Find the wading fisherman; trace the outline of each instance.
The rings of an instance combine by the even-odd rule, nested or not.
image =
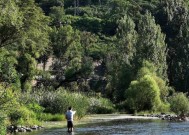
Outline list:
[[[72,107],[68,107],[68,109],[66,113],[67,124],[68,132],[73,132],[73,117],[76,112],[77,111],[72,111]]]

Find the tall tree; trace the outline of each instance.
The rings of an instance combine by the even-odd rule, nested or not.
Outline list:
[[[48,47],[49,44],[48,33],[50,29],[48,25],[49,21],[49,18],[45,16],[40,8],[35,5],[34,0],[30,0],[24,1],[26,0],[20,0],[18,4],[21,13],[23,17],[23,21],[22,22],[23,24],[21,33],[22,37],[20,38],[20,42],[16,44],[18,44],[18,48],[17,48],[19,53],[18,58],[18,65],[17,69],[21,76],[22,89],[26,91],[30,89],[31,82],[34,78],[37,73],[36,64],[36,58],[37,58],[45,52]]]
[[[107,60],[108,73],[110,73],[111,78],[108,78],[108,93],[107,93],[110,97],[112,92],[113,93],[111,98],[112,98],[117,102],[121,100],[123,101],[124,99],[124,95],[125,89],[127,89],[128,88],[130,83],[133,78],[131,65],[132,63],[133,56],[135,52],[135,45],[137,41],[137,33],[135,30],[135,24],[133,20],[127,15],[125,15],[118,23],[117,35],[116,33],[117,38],[116,42],[111,52],[108,53]]]
[[[186,32],[188,29],[188,5],[184,2],[188,2],[187,1],[181,0],[164,0],[166,1],[161,1],[161,2],[158,8],[156,16],[157,23],[159,23],[160,24],[163,31],[166,35],[166,42],[168,46],[168,53],[167,57],[168,69],[168,76],[170,83],[176,90],[187,91],[188,87],[187,83],[188,77],[187,68],[188,70],[188,51],[187,47],[188,42],[187,38],[188,36],[188,32]]]
[[[145,15],[141,16],[141,19],[139,20],[138,27],[138,39],[136,47],[136,57],[135,62],[139,64],[138,67],[141,67],[142,62],[145,60],[146,60],[153,63],[156,67],[158,67],[156,72],[159,77],[166,79],[167,77],[167,66],[166,62],[167,46],[165,43],[165,36],[161,31],[161,27],[155,23],[155,20],[149,12],[148,11]]]
[[[135,45],[137,41],[137,32],[135,30],[135,24],[133,20],[127,15],[126,15],[119,21],[118,22],[117,35],[116,33],[118,40],[118,45],[117,47],[120,53],[119,55],[120,59],[121,61],[122,59],[123,64],[130,64],[130,63],[133,58],[133,56],[136,50],[135,47]]]
[[[23,23],[22,21],[23,19],[22,13],[19,10],[18,1],[10,0],[9,1],[5,0],[1,0],[0,3],[0,11],[1,9],[0,16],[0,47],[8,46],[9,45],[15,43],[19,39],[21,35],[20,34],[22,33],[20,33]]]
[[[45,16],[40,8],[35,5],[34,0],[27,0],[29,1],[21,0],[16,0],[18,1],[11,0],[7,1],[3,0],[1,1],[0,2],[0,7],[2,12],[0,14],[0,46],[5,48],[0,49],[2,50],[4,49],[6,53],[2,57],[7,55],[16,57],[18,59],[15,61],[12,59],[11,61],[11,57],[7,57],[9,65],[12,70],[12,74],[13,72],[14,74],[17,69],[17,75],[18,73],[21,79],[21,85],[23,90],[27,90],[27,88],[25,88],[25,83],[30,84],[32,79],[36,74],[36,58],[37,58],[46,51],[46,49],[48,46],[48,32],[50,29],[48,25],[49,21],[48,17]],[[1,68],[5,67],[4,66],[2,62]],[[9,63],[12,61],[12,64]],[[16,70],[13,70],[13,68],[16,69]],[[17,64],[16,68],[15,64]]]
[[[52,25],[54,26],[59,27],[64,24],[62,23],[64,22],[62,22],[65,15],[64,10],[64,8],[60,6],[58,6],[54,7],[56,6],[52,7],[50,12],[49,15],[50,16],[52,20]]]
[[[77,75],[80,74],[81,64],[82,46],[81,48],[79,32],[78,31],[74,31],[72,27],[68,25],[67,26],[63,26],[59,28],[55,28],[51,35],[51,40],[53,44],[52,46],[53,46],[54,55],[56,56],[56,60],[53,66],[53,70],[55,71],[55,74],[58,84],[57,88],[63,85],[67,82],[77,81]]]
[[[188,47],[189,41],[189,34],[188,30],[189,26],[189,23],[188,22],[186,23],[183,27],[182,25],[181,31],[176,39],[173,40],[178,44],[171,44],[173,45],[172,50],[171,52],[169,52],[174,59],[170,59],[169,57],[169,62],[172,62],[170,63],[169,64],[169,76],[171,83],[176,89],[177,90],[185,92],[188,92],[189,90],[189,83],[188,85],[189,77],[189,71],[188,73],[189,67],[189,45]],[[189,21],[189,19],[187,16],[187,21],[188,21]],[[172,52],[173,50],[175,52]],[[171,67],[172,66],[174,67]]]

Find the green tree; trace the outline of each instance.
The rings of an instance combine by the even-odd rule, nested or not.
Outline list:
[[[161,104],[160,95],[160,91],[158,86],[154,79],[150,76],[149,75],[145,75],[145,76],[135,81],[132,81],[129,88],[128,89],[125,94],[127,103],[131,111],[144,111],[146,110],[157,111]]]
[[[138,65],[135,67],[141,67],[141,65],[144,60],[146,60],[153,63],[157,68],[157,75],[165,79],[167,78],[167,72],[166,74],[167,67],[166,60],[167,50],[167,46],[165,43],[165,36],[161,31],[161,30],[160,26],[155,23],[155,20],[150,13],[147,12],[143,17],[142,15],[140,21],[139,19],[138,30],[138,38],[136,46],[136,54],[135,63]]]
[[[117,46],[119,54],[120,60],[123,61],[119,64],[123,63],[124,64],[130,64],[132,61],[134,54],[136,51],[136,46],[137,38],[138,36],[136,31],[135,30],[135,24],[134,22],[129,16],[125,15],[118,23],[117,33],[116,35],[118,39],[118,44]]]
[[[32,88],[30,86],[32,80],[35,76],[37,74],[36,63],[36,59],[40,56],[45,53],[47,49],[49,44],[48,33],[50,31],[50,27],[48,26],[49,20],[49,18],[45,16],[40,8],[36,6],[36,5],[33,0],[23,1],[25,0],[19,2],[20,13],[21,11],[23,18],[22,24],[23,23],[21,34],[22,36],[19,43],[17,48],[19,52],[18,59],[18,68],[17,66],[18,71],[21,75],[22,90],[26,91]]]
[[[135,30],[135,24],[131,18],[129,16],[125,15],[118,23],[117,34],[116,33],[117,38],[114,46],[112,50],[113,51],[108,52],[107,61],[108,72],[109,72],[111,77],[109,78],[108,91],[109,94],[113,93],[115,94],[113,94],[116,101],[117,102],[121,100],[123,101],[124,99],[124,95],[125,89],[127,89],[128,88],[130,83],[134,76],[132,72],[133,69],[132,64],[134,54],[136,49],[135,50],[135,46],[137,41],[137,33]],[[110,61],[108,60],[111,59]]]
[[[144,61],[142,65],[142,68],[138,70],[138,72],[136,76],[137,79],[133,81],[132,81],[129,87],[125,92],[126,102],[127,103],[126,106],[132,111],[142,111],[146,110],[155,111],[160,111],[165,112],[169,111],[169,104],[168,104],[166,99],[169,93],[168,92],[168,87],[166,83],[166,80],[163,80],[159,77],[156,74],[157,67],[154,64],[147,61]],[[152,106],[155,105],[155,108]],[[152,99],[149,98],[154,98]]]
[[[182,0],[166,0],[160,2],[157,8],[159,8],[158,9],[155,15],[157,23],[161,26],[162,30],[166,35],[166,41],[168,48],[167,58],[168,72],[169,83],[177,90],[182,91],[187,91],[188,89],[188,37],[188,15],[188,1]]]
[[[10,0],[9,1],[5,0],[1,0],[0,3],[0,11],[1,9],[0,18],[0,47],[8,46],[9,45],[16,42],[20,37],[20,31],[23,24],[22,19],[23,21],[23,18],[22,13],[18,10],[20,10],[18,5],[18,1]]]
[[[1,14],[0,21],[0,46],[5,48],[8,52],[5,53],[9,54],[8,53],[14,57],[18,60],[10,60],[10,56],[8,59],[9,59],[9,63],[12,62],[12,72],[14,68],[15,70],[11,73],[16,74],[20,76],[22,86],[21,84],[23,90],[26,90],[25,85],[26,84],[30,84],[31,81],[36,74],[36,58],[37,58],[45,52],[48,47],[49,40],[48,39],[48,32],[50,29],[48,25],[49,21],[48,17],[44,16],[43,12],[42,11],[39,7],[37,7],[33,0],[27,0],[29,1],[21,0],[15,1],[9,0],[11,1],[6,1],[2,0],[4,1],[0,1],[0,7],[3,12],[0,13]],[[17,71],[19,73],[14,73]],[[11,66],[10,63],[9,66]]]
[[[127,14],[128,9],[129,5],[129,1],[121,0],[111,0],[113,1],[109,1],[108,5],[109,9],[106,16],[109,17],[111,16],[112,17],[108,19],[110,19],[116,21],[120,19],[126,14]]]
[[[80,33],[81,43],[82,49],[83,47],[82,51],[83,49],[82,55],[82,59],[81,63],[82,61],[81,72],[81,77],[83,78],[83,82],[89,86],[87,79],[91,78],[94,70],[93,61],[94,57],[92,56],[93,54],[91,51],[95,45],[95,44],[97,41],[97,37],[93,34],[89,32],[84,31]]]
[[[174,70],[173,67],[168,68],[170,69],[169,73],[173,73],[173,75],[171,74],[169,74],[170,79],[171,83],[177,90],[182,91],[188,92],[189,86],[188,82],[189,80],[189,71],[188,73],[189,67],[189,55],[188,57],[189,51],[189,45],[188,47],[189,39],[188,41],[189,37],[188,26],[189,28],[188,21],[187,24],[182,27],[181,30],[182,31],[179,35],[176,42],[178,42],[176,49],[175,47],[176,53],[175,51],[177,57],[174,58],[174,63],[170,64],[170,65],[174,66]]]
[[[20,89],[20,78],[18,73],[17,73],[15,65],[17,64],[16,53],[12,51],[13,52],[9,51],[3,47],[1,48],[0,49],[0,79],[1,77],[0,82],[2,83],[6,83],[7,85],[11,84],[9,85],[14,85],[15,87],[15,89]]]
[[[16,99],[17,99],[18,90],[17,92],[13,92],[15,91],[15,88],[9,85],[8,87],[6,83],[1,83],[0,86],[0,115],[1,113],[0,120],[0,134],[4,134],[6,133],[7,119],[10,119],[7,117],[7,113],[8,115],[14,108],[18,108],[19,104]]]
[[[63,25],[64,21],[63,23],[62,21],[65,15],[64,10],[64,8],[60,6],[57,7],[53,6],[55,7],[51,7],[51,11],[50,11],[49,15],[52,19],[52,21],[53,25],[61,27],[59,26]]]
[[[103,22],[104,26],[103,31],[104,34],[113,36],[114,35],[116,34],[116,30],[118,26],[117,22],[123,17],[127,14],[128,14],[129,5],[129,1],[121,0],[110,0],[112,1],[108,1],[107,6],[108,7],[104,7],[104,11],[105,11],[103,14],[103,18],[105,18]]]
[[[58,87],[62,85],[65,81],[72,81],[77,80],[77,75],[80,74],[81,65],[82,57],[82,47],[80,43],[80,38],[79,33],[78,31],[74,31],[72,27],[68,25],[57,29],[56,30],[56,27],[51,35],[51,40],[53,44],[52,46],[53,46],[54,55],[55,55],[57,59],[54,64],[53,70],[57,73],[55,73],[57,80],[58,78],[59,83]]]

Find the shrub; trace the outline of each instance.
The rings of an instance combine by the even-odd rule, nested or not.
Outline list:
[[[170,112],[170,104],[168,103],[164,103],[162,102],[158,109],[159,112],[165,113]]]
[[[100,114],[106,114],[115,112],[114,106],[112,102],[110,100],[103,98],[97,98],[91,97],[93,98],[90,98],[89,102],[90,106],[89,109],[89,113],[95,114],[93,113]]]
[[[17,99],[16,96],[17,98],[16,91],[14,94],[13,90],[14,91],[12,87],[7,87],[1,84],[0,85],[0,110],[2,110],[6,113],[7,113],[13,109],[11,108],[16,108],[18,105]]]
[[[156,72],[157,70],[155,66],[153,66],[155,65],[147,61],[143,61],[143,67],[139,70],[137,74],[137,78],[141,78],[145,76],[145,75],[149,75],[150,76],[154,79],[158,86],[160,90],[160,97],[162,101],[166,101],[165,98],[166,97],[168,96],[169,92],[169,88],[166,84],[166,80],[164,80],[158,76],[157,76]]]
[[[183,114],[187,114],[189,111],[189,101],[185,94],[183,93],[176,93],[178,94],[173,94],[175,95],[171,96],[169,100],[170,104],[171,111],[172,111],[177,114],[179,115]]]
[[[145,76],[136,81],[132,81],[129,88],[128,89],[125,94],[126,98],[126,101],[128,105],[130,110],[134,112],[135,111],[140,111],[151,110],[156,111],[161,104],[160,95],[160,91],[158,86],[154,79],[150,76],[149,75],[145,75]]]
[[[29,103],[28,105],[27,103],[27,108],[33,111],[38,114],[38,113],[42,113],[44,109],[43,107],[36,103]]]
[[[38,123],[37,118],[36,120],[36,115],[33,111],[28,109],[27,107],[23,106],[19,107],[21,108],[16,109],[13,111],[9,113],[9,117],[12,124],[15,125],[33,125]]]
[[[125,105],[127,105],[126,101],[122,101],[124,102],[121,102],[117,104],[116,105],[116,109],[120,112],[124,112],[125,114],[128,110],[126,109],[129,108]]]
[[[161,100],[166,102],[166,98],[169,94],[169,88],[166,84],[166,81],[165,81],[159,77],[155,76],[153,76],[153,77],[157,84],[160,90],[160,96]]]

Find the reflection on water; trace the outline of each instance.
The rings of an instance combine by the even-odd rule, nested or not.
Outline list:
[[[114,121],[110,121],[93,124],[84,125],[78,126],[76,127],[74,133],[69,133],[65,132],[68,130],[66,128],[58,129],[44,129],[43,131],[30,133],[20,134],[23,135],[137,135],[135,134],[140,135],[189,135],[189,122],[169,122],[157,120],[150,121],[144,120],[138,121],[118,120]]]

